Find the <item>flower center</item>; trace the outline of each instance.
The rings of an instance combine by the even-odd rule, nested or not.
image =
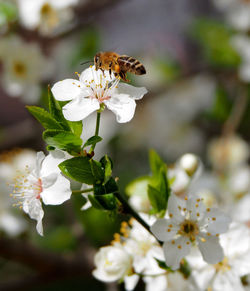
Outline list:
[[[40,10],[41,20],[41,22],[45,22],[48,26],[49,28],[53,28],[57,25],[59,21],[58,16],[56,11],[48,2],[44,3]]]
[[[186,220],[186,218],[180,226],[180,230],[179,228],[178,234],[189,237],[191,241],[194,241],[196,236],[199,234],[199,228],[196,222],[190,220]]]
[[[24,201],[28,203],[33,199],[37,199],[40,200],[41,198],[41,194],[43,190],[42,183],[42,181],[39,177],[38,179],[34,177],[30,173],[28,166],[26,166],[24,174],[20,172],[18,174],[14,180],[14,190],[12,194],[9,195],[15,199],[20,200],[16,203],[12,205],[15,206],[19,206],[21,209]]]
[[[19,77],[23,77],[25,76],[27,72],[27,68],[25,64],[19,61],[17,61],[13,63],[13,70],[15,74]]]
[[[232,268],[231,267],[228,262],[228,258],[226,257],[224,257],[223,261],[220,262],[214,265],[214,267],[216,270],[216,272],[221,272],[223,273],[228,271]]]

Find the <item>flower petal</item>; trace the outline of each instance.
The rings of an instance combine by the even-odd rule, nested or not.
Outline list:
[[[170,219],[159,219],[151,226],[151,230],[152,232],[157,238],[158,239],[162,241],[166,241],[170,240],[174,237],[177,232],[177,229],[172,227],[168,227],[174,222]]]
[[[230,222],[231,222],[231,218],[223,213],[222,211],[216,208],[212,208],[209,212],[206,212],[206,219],[209,219],[207,231],[214,235],[218,233],[224,233],[228,230]]]
[[[66,101],[74,99],[80,96],[84,97],[87,96],[88,96],[88,91],[83,89],[85,89],[85,87],[80,81],[73,79],[65,79],[54,84],[51,90],[56,100],[62,101]]]
[[[189,252],[191,247],[191,243],[187,237],[179,237],[178,239],[171,241],[165,242],[163,245],[163,249],[166,262],[166,264],[172,268],[174,270],[178,269],[180,264],[181,259],[185,257]]]
[[[110,77],[108,70],[103,72],[100,69],[98,70],[97,71],[93,65],[92,67],[88,68],[81,73],[80,78],[80,82],[86,86],[94,86],[94,89],[100,85],[102,85],[104,88],[106,84],[106,82],[110,82],[115,79],[115,77],[112,73]]]
[[[46,177],[50,174],[55,173],[60,173],[60,169],[59,169],[58,165],[66,159],[65,155],[62,151],[58,150],[54,150],[49,153],[49,155],[47,155],[43,161],[40,172],[40,177]]]
[[[36,177],[39,177],[40,176],[40,172],[41,166],[45,157],[44,153],[41,151],[39,152],[37,152],[36,162],[34,171],[33,171]]]
[[[42,236],[43,236],[43,230],[42,221],[44,214],[44,210],[43,212],[41,201],[38,199],[34,198],[34,199],[27,201],[29,200],[24,201],[23,205],[23,209],[25,213],[29,214],[30,218],[37,220],[37,224],[36,228],[38,233]]]
[[[133,290],[134,290],[134,289],[138,282],[140,278],[138,275],[134,274],[135,275],[125,276],[124,279],[125,289],[128,291]]]
[[[67,200],[70,199],[71,193],[70,184],[69,180],[60,174],[58,174],[58,177],[56,181],[51,187],[45,188],[41,194],[40,194],[45,205],[46,204],[53,205],[57,205],[61,204]]]
[[[45,189],[52,186],[56,181],[58,177],[58,173],[52,173],[47,176],[42,178],[42,185],[43,189]]]
[[[124,94],[128,95],[135,100],[137,100],[142,99],[144,95],[148,92],[146,88],[144,87],[135,87],[131,85],[124,83],[119,83],[118,91],[120,94]]]
[[[92,113],[100,108],[100,105],[97,99],[89,98],[81,98],[81,97],[73,100],[67,104],[63,107],[63,114],[66,119],[72,121],[78,121],[82,120]]]
[[[121,123],[125,123],[130,121],[133,118],[136,106],[136,104],[134,100],[127,95],[125,94],[115,94],[109,100],[105,101],[105,103],[110,110],[116,115],[117,122]]]
[[[207,263],[211,264],[215,264],[222,261],[224,256],[223,250],[220,244],[219,243],[218,237],[214,236],[208,236],[204,235],[201,237],[199,237],[198,242],[198,246],[201,252],[203,258]]]
[[[169,215],[175,222],[176,225],[184,220],[184,215],[182,215],[182,209],[186,207],[186,200],[181,199],[176,196],[175,194],[171,194],[169,199],[168,202],[168,211]]]

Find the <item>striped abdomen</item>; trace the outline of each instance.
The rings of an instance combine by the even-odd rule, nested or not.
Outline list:
[[[121,55],[117,60],[118,63],[120,67],[121,71],[125,72],[129,72],[133,73],[137,75],[141,75],[146,74],[146,71],[144,66],[136,59],[132,57],[125,55]]]

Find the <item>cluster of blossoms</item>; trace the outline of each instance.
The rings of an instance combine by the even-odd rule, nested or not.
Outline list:
[[[245,0],[213,0],[217,8],[225,13],[225,17],[228,23],[236,32],[231,40],[232,46],[236,49],[239,54],[241,58],[241,64],[239,68],[239,77],[242,81],[246,82],[250,82],[250,59],[249,55],[250,41],[248,33],[250,28],[250,5],[249,1]]]

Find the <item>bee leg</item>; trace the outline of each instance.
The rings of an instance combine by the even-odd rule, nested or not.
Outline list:
[[[120,71],[119,75],[122,80],[126,82],[130,82],[131,81],[126,78],[126,73],[124,71]]]

